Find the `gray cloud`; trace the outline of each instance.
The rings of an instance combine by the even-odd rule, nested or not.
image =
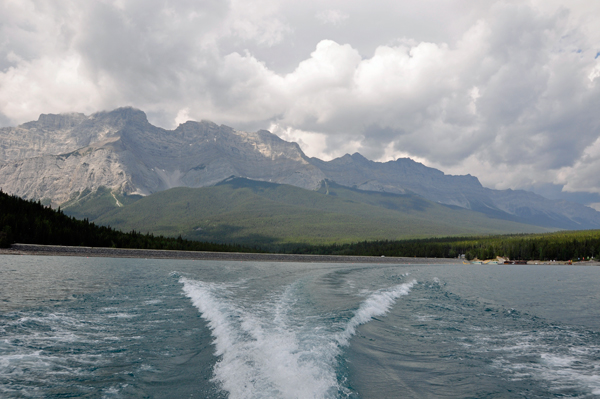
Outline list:
[[[587,204],[593,204],[597,203],[600,204],[600,194],[596,193],[582,192],[564,192],[562,189],[564,186],[550,183],[541,183],[533,186],[525,187],[523,188],[532,191],[545,197],[551,199],[562,199],[586,205]]]
[[[36,119],[39,113],[80,111],[88,113],[130,104],[146,111],[153,123],[170,128],[183,118],[207,119],[249,131],[267,127],[286,139],[299,141],[310,156],[332,157],[356,150],[371,158],[385,160],[407,155],[449,173],[477,174],[485,185],[500,188],[561,187],[566,192],[600,192],[600,118],[596,115],[600,105],[600,30],[593,16],[600,12],[600,6],[587,2],[550,0],[474,2],[464,0],[395,2],[388,0],[369,2],[307,1],[127,0],[64,1],[25,0],[0,4],[0,27],[4,40],[0,42],[0,122],[5,125]]]

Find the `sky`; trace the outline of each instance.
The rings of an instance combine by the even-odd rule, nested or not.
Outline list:
[[[376,162],[408,157],[449,174],[476,175],[484,186],[497,189],[528,189],[552,198],[572,200],[600,208],[600,1],[586,0],[475,1],[469,0],[247,0],[0,0],[0,126],[14,126],[37,118],[42,113],[82,112],[87,114],[129,105],[145,111],[151,123],[171,130],[187,120],[208,120],[246,131],[266,129],[289,141],[297,141],[306,154],[327,160],[357,151]]]

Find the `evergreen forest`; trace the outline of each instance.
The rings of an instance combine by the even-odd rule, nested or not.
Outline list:
[[[557,260],[561,261],[591,259],[597,257],[600,250],[600,230],[583,230],[579,231],[565,231],[541,234],[525,234],[469,237],[456,237],[390,241],[365,241],[351,244],[316,246],[290,245],[284,248],[282,252],[313,254],[412,257],[455,258],[463,254],[468,261],[477,258],[481,260],[503,257],[513,260]]]
[[[86,219],[80,220],[67,216],[59,209],[55,210],[48,206],[44,206],[38,201],[30,201],[4,193],[0,189],[0,248],[7,248],[13,243],[76,246],[127,248],[227,252],[256,252],[255,249],[232,244],[216,244],[182,239],[180,235],[176,238],[143,234],[134,230],[126,233],[104,226],[98,226]]]

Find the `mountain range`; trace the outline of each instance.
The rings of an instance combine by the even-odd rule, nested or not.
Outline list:
[[[501,231],[512,232],[524,231],[524,225],[547,229],[587,229],[600,228],[600,212],[577,203],[550,200],[530,192],[518,190],[495,190],[483,187],[476,177],[448,175],[407,158],[382,163],[369,160],[357,153],[326,161],[306,156],[297,143],[287,142],[265,130],[249,133],[207,121],[182,123],[174,130],[163,129],[150,124],[143,111],[127,107],[88,115],[78,113],[66,114],[42,114],[37,121],[0,129],[0,186],[4,192],[58,206],[79,216],[102,220],[111,212],[116,213],[143,198],[150,197],[174,188],[209,189],[234,178],[292,186],[314,193],[328,194],[328,186],[350,189],[365,196],[373,195],[408,196],[423,203],[442,205],[447,212],[458,210],[473,212],[486,217],[491,231],[499,231],[494,224],[500,221],[515,223],[509,228],[505,222]],[[108,206],[107,195],[114,200]],[[459,229],[451,234],[461,234]]]

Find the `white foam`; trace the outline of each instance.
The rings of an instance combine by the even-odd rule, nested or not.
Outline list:
[[[587,391],[594,395],[600,395],[600,364],[597,359],[600,348],[593,345],[581,347],[573,343],[587,339],[580,333],[572,332],[566,329],[559,330],[537,331],[533,334],[528,331],[508,332],[490,336],[491,332],[487,332],[485,337],[478,337],[480,350],[490,353],[497,353],[498,357],[491,364],[507,373],[511,380],[519,380],[530,378],[545,382],[551,390],[557,391],[573,389]],[[563,340],[562,344],[557,346],[554,342],[559,339]],[[532,358],[539,359],[531,362]]]
[[[131,318],[138,317],[138,315],[135,315],[123,312],[118,312],[120,313],[113,314],[106,316],[109,318]]]
[[[25,363],[23,362],[34,363],[39,362],[41,358],[41,350],[36,351],[32,351],[28,353],[15,354],[3,355],[0,356],[0,370],[5,371],[3,370],[12,367],[16,363]]]
[[[120,391],[120,389],[114,386],[104,389],[102,395],[102,399],[106,398],[119,397]],[[127,386],[129,384],[122,384],[121,388],[123,388]]]
[[[262,320],[256,315],[244,310],[227,300],[227,288],[223,285],[199,282],[181,278],[185,291],[211,328],[217,355],[220,359],[214,369],[215,378],[229,394],[231,398],[282,397],[312,398],[323,397],[331,388],[337,391],[335,374],[319,368],[311,361],[315,357],[301,349],[297,338],[293,332],[281,326],[262,326],[269,320]],[[259,314],[266,309],[257,309]],[[280,316],[277,323],[283,323]]]
[[[576,356],[568,356],[543,353],[541,356],[542,362],[542,366],[537,370],[538,374],[542,379],[550,381],[558,388],[565,386],[580,385],[590,389],[593,395],[600,395],[600,374],[599,376],[596,369],[597,364],[595,365],[587,363],[584,359]],[[581,367],[582,364],[587,364],[587,367]]]
[[[352,319],[348,323],[345,330],[338,338],[338,342],[342,345],[347,345],[348,341],[355,333],[357,327],[370,321],[375,317],[385,315],[400,296],[407,295],[412,287],[417,283],[414,279],[413,281],[395,286],[391,288],[379,290],[373,293],[362,303]]]
[[[319,398],[336,397],[346,389],[339,386],[336,373],[337,357],[341,352],[340,346],[346,345],[358,326],[386,313],[398,297],[408,293],[414,282],[375,292],[369,296],[345,325],[334,325],[329,317],[304,314],[298,303],[297,285],[288,286],[282,293],[269,297],[265,302],[249,304],[245,303],[231,291],[233,287],[222,284],[201,282],[182,277],[183,290],[207,322],[213,336],[218,360],[214,369],[214,378],[232,399],[241,398],[275,397],[294,398]]]

